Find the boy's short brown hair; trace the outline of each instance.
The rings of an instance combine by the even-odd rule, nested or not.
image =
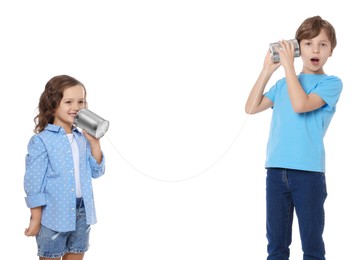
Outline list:
[[[322,19],[320,16],[315,16],[305,19],[296,32],[295,37],[298,41],[299,42],[304,39],[312,39],[317,36],[318,36],[321,30],[324,29],[327,35],[329,40],[331,43],[331,48],[332,52],[335,47],[336,47],[337,43],[336,35],[334,27],[327,21]]]

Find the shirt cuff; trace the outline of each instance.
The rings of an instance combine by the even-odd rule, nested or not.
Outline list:
[[[26,197],[25,200],[28,208],[33,208],[45,205],[47,204],[46,201],[45,194],[43,193],[41,194],[35,195]]]

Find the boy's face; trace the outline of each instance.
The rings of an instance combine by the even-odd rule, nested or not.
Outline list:
[[[308,74],[324,74],[323,67],[328,59],[332,54],[331,44],[324,29],[322,29],[318,36],[312,39],[305,39],[301,40],[300,45],[301,56],[303,63],[303,68],[302,72]]]

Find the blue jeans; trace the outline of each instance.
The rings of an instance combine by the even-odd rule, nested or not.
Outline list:
[[[324,173],[277,168],[267,168],[266,188],[267,224],[268,254],[268,260],[288,260],[290,253],[289,247],[292,239],[292,228],[294,209],[298,218],[299,228],[302,245],[303,255],[303,260],[325,260],[325,250],[323,238],[324,222],[324,204],[327,194],[325,177]]]

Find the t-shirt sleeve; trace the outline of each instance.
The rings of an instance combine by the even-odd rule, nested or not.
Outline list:
[[[281,80],[278,80],[275,85],[272,86],[268,91],[264,93],[264,96],[271,100],[274,104],[275,100],[275,99],[277,91],[279,85],[281,85]]]
[[[329,76],[320,81],[316,86],[311,92],[316,94],[320,96],[326,103],[326,104],[329,109],[333,109],[336,105],[339,99],[340,95],[342,91],[343,85],[342,80],[335,76]]]

